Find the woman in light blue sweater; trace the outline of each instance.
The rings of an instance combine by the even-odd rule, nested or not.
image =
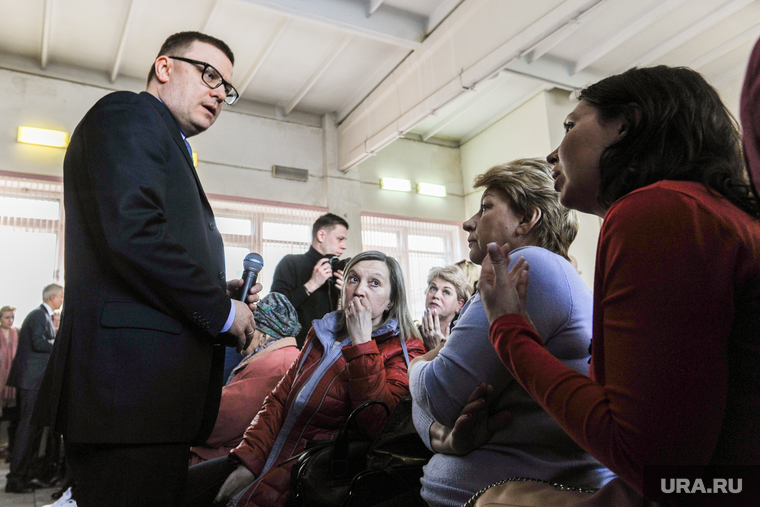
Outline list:
[[[600,487],[614,476],[580,448],[510,375],[500,360],[488,338],[489,324],[477,293],[466,304],[446,343],[412,362],[410,380],[415,425],[423,440],[436,453],[424,469],[422,496],[432,506],[460,506],[479,490],[497,481],[516,476],[538,478],[573,486]],[[494,167],[476,178],[474,188],[484,188],[480,210],[462,226],[469,234],[470,259],[478,265],[483,261],[489,242],[509,243],[513,250],[512,259],[526,258],[530,266],[530,283],[528,287],[528,313],[550,352],[569,366],[585,375],[588,371],[589,347],[591,338],[592,294],[568,260],[568,249],[577,232],[578,224],[576,215],[560,205],[554,188],[549,165],[540,160],[525,159]],[[488,442],[465,455],[456,455],[449,444],[449,434],[469,396],[481,382],[493,386],[491,410],[511,412],[512,421],[491,436]]]

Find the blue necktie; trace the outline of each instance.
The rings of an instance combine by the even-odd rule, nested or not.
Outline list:
[[[189,143],[186,138],[183,138],[184,141],[188,151],[190,155],[191,161],[193,157],[193,152],[191,147]]]

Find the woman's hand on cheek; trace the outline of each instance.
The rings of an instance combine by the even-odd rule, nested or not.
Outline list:
[[[348,304],[345,310],[346,316],[347,329],[353,345],[369,342],[372,338],[372,314],[368,304],[364,302],[363,298],[354,297]]]
[[[494,243],[489,243],[488,248],[488,254],[483,262],[480,279],[478,285],[483,305],[490,323],[505,314],[519,314],[528,318],[525,308],[526,302],[529,264],[522,258],[509,270],[510,256],[509,258],[510,246],[505,244],[501,249]]]

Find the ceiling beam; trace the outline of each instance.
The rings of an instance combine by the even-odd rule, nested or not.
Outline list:
[[[242,81],[240,87],[238,88],[241,98],[268,56],[274,48],[281,37],[287,29],[292,21],[292,18],[286,18],[273,35],[262,52],[260,53],[258,58]]]
[[[425,35],[429,34],[460,5],[462,4],[464,0],[442,0],[440,3],[430,15],[427,20],[425,30]]]
[[[244,0],[248,2],[269,10],[285,14],[293,18],[314,22],[344,31],[359,36],[410,49],[417,48],[424,36],[427,18],[410,12],[387,6],[378,9],[371,17],[367,17],[367,11],[365,3],[347,0]]]
[[[564,89],[569,91],[578,90],[590,84],[609,76],[589,69],[582,71],[574,75],[570,75],[569,70],[573,63],[548,54],[541,58],[531,63],[522,58],[512,62],[506,66],[505,71],[537,79],[550,84],[558,88]]]
[[[529,64],[540,58],[558,44],[564,40],[581,27],[584,23],[603,10],[609,4],[609,0],[599,0],[599,1],[569,20],[561,27],[537,43],[525,50],[521,56],[525,58]]]
[[[367,0],[367,12],[366,16],[369,17],[373,15],[377,10],[383,2],[385,0]]]
[[[732,51],[747,42],[756,40],[760,34],[760,23],[751,27],[696,59],[689,62],[686,66],[694,69],[698,69]]]
[[[422,136],[422,140],[426,141],[433,137],[439,132],[470,110],[471,107],[492,95],[497,91],[502,91],[505,87],[497,85],[493,85],[484,91],[479,90],[480,86],[471,88],[467,97],[455,110],[448,114],[425,132]]]
[[[660,19],[668,13],[685,2],[685,0],[664,0],[651,10],[647,10],[644,14],[633,20],[619,30],[611,37],[591,50],[587,52],[584,56],[574,63],[570,71],[571,75],[578,73],[594,63],[625,42],[636,35],[656,21]]]
[[[649,51],[639,57],[634,61],[619,69],[618,72],[622,72],[632,67],[642,66],[646,66],[705,31],[739,10],[753,2],[755,0],[734,0],[719,7],[695,22],[686,27],[668,39],[654,47]]]
[[[335,46],[328,53],[326,57],[316,69],[312,75],[284,108],[284,112],[285,116],[289,115],[292,111],[319,79],[350,42],[353,38],[353,35],[345,33]]]
[[[116,56],[113,63],[110,75],[110,81],[113,83],[118,75],[120,68],[126,43],[127,36],[134,17],[136,0],[130,0],[128,14],[125,21]]]
[[[52,20],[54,0],[45,0],[43,19],[43,26],[41,48],[41,67],[43,70],[47,66],[49,54],[49,50],[52,27]]]

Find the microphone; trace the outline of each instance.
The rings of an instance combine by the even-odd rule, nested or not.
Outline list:
[[[244,271],[242,277],[244,281],[237,299],[243,302],[245,302],[251,287],[256,284],[258,274],[264,266],[263,259],[258,253],[252,253],[247,254],[243,261]]]

